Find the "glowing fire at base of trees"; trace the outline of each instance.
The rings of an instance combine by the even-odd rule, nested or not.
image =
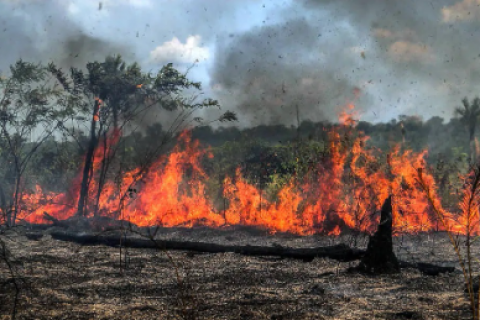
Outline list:
[[[275,201],[271,201],[259,188],[245,179],[239,168],[234,177],[226,177],[223,186],[223,194],[228,205],[220,209],[215,208],[212,200],[208,198],[206,182],[209,178],[200,165],[200,159],[206,155],[212,156],[208,149],[201,148],[198,141],[193,141],[187,131],[180,136],[177,146],[169,155],[159,159],[142,178],[141,186],[134,198],[127,197],[138,169],[123,175],[121,184],[107,181],[99,200],[99,215],[127,220],[139,226],[161,225],[166,227],[203,225],[214,227],[233,225],[257,226],[275,232],[289,232],[302,235],[318,233],[338,235],[345,228],[373,232],[380,218],[375,214],[389,194],[393,194],[394,228],[396,233],[410,233],[444,229],[437,221],[424,192],[417,183],[420,174],[440,208],[440,201],[436,193],[436,185],[433,176],[425,166],[426,151],[416,154],[408,150],[402,152],[399,145],[386,155],[377,150],[365,147],[368,138],[360,134],[348,145],[344,140],[349,130],[342,136],[339,129],[344,127],[338,127],[329,133],[328,155],[317,165],[315,181],[299,181],[293,178],[280,189]],[[40,186],[36,187],[36,193],[23,196],[22,213],[17,217],[31,223],[48,223],[44,217],[44,211],[60,220],[73,216],[76,212],[80,179],[80,174],[67,194],[44,194]],[[466,200],[460,203],[459,213],[455,215],[441,208],[444,216],[448,218],[450,230],[463,234],[465,229],[463,222],[467,219],[462,213],[468,210]],[[98,186],[95,177],[89,185],[89,199],[94,199]],[[119,137],[118,132],[111,134],[108,145],[115,144]],[[105,151],[99,146],[95,160]],[[473,210],[474,220],[478,220],[478,208]],[[92,170],[97,171],[99,167],[97,159]],[[188,178],[184,169],[186,165],[190,168]],[[88,212],[92,215],[92,205],[88,205]],[[468,190],[464,197],[468,200]]]

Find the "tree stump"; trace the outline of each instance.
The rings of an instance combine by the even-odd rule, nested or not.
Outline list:
[[[365,273],[374,274],[391,274],[400,272],[400,265],[393,251],[392,234],[392,207],[391,200],[392,196],[390,195],[383,204],[381,210],[381,218],[377,230],[374,235],[370,237],[366,252],[358,266],[354,270]]]

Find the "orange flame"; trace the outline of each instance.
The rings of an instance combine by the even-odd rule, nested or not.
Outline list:
[[[427,152],[415,153],[410,150],[402,152],[399,144],[387,155],[377,149],[365,147],[369,138],[361,134],[353,135],[349,122],[345,120],[344,125],[335,127],[329,132],[328,145],[329,156],[316,164],[314,179],[302,181],[293,178],[280,189],[275,200],[268,197],[262,189],[247,181],[239,167],[234,177],[226,177],[223,183],[223,195],[228,203],[222,210],[216,209],[209,197],[206,183],[210,178],[199,163],[203,156],[214,157],[209,150],[201,147],[198,141],[193,141],[187,131],[181,135],[177,145],[170,154],[157,160],[142,177],[141,181],[135,182],[135,177],[141,173],[139,168],[126,173],[119,184],[108,180],[103,187],[98,206],[101,215],[125,219],[140,226],[148,226],[158,224],[168,227],[203,225],[213,227],[221,227],[227,225],[248,225],[266,229],[272,232],[289,232],[301,235],[320,233],[338,235],[346,228],[370,232],[375,231],[379,218],[377,212],[388,195],[393,194],[394,226],[396,233],[412,233],[436,230],[438,224],[425,193],[418,184],[419,175],[426,184],[437,206],[448,220],[448,229],[460,233],[467,232],[464,226],[470,221],[470,231],[477,232],[479,216],[479,203],[467,201],[471,195],[466,190],[459,204],[460,215],[454,220],[455,215],[443,209],[439,198],[436,194],[436,181],[425,163]],[[22,198],[25,208],[19,218],[34,223],[48,223],[42,214],[46,212],[58,219],[65,219],[75,214],[81,175],[79,174],[72,184],[72,191],[62,194],[45,194],[38,185],[34,193],[26,195]],[[121,132],[115,131],[108,137],[106,143],[101,143],[95,153],[92,182],[89,187],[89,200],[94,199],[98,188],[98,175],[103,157],[118,140]],[[135,196],[125,197],[133,184],[138,191]],[[87,206],[89,212],[93,212],[93,206],[90,202]],[[353,105],[348,108],[353,111]]]

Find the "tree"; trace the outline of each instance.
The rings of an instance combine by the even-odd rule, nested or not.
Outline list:
[[[87,63],[87,73],[77,69],[71,69],[71,76],[73,80],[72,94],[81,98],[81,105],[86,106],[90,105],[90,136],[85,158],[77,210],[78,216],[84,216],[88,200],[89,185],[93,178],[93,161],[100,139],[104,143],[99,175],[97,183],[98,187],[95,202],[94,215],[98,210],[98,204],[101,192],[105,182],[109,165],[114,157],[117,149],[114,148],[112,139],[108,139],[108,134],[113,127],[113,134],[120,135],[123,128],[133,121],[139,119],[148,109],[157,108],[158,110],[179,111],[179,114],[171,127],[176,131],[184,129],[188,123],[188,118],[199,108],[218,106],[217,100],[206,99],[197,102],[197,96],[184,97],[183,90],[190,89],[201,90],[201,83],[189,81],[186,74],[182,74],[170,64],[163,66],[157,74],[144,73],[137,63],[127,65],[120,56],[108,56],[104,62]],[[236,120],[236,115],[231,112],[226,112],[217,120],[224,121]],[[193,120],[200,122],[201,118],[194,118]],[[155,154],[155,147],[149,155]],[[57,70],[60,76],[62,71]],[[88,107],[83,110],[88,111]]]
[[[73,103],[66,94],[65,88],[52,77],[51,69],[40,64],[33,64],[20,60],[10,67],[10,76],[0,79],[0,149],[3,172],[4,176],[0,185],[1,209],[6,225],[14,225],[21,207],[21,201],[26,185],[23,176],[32,159],[36,154],[42,144],[52,136],[56,130],[60,128],[65,120],[74,113]]]
[[[468,131],[469,137],[470,154],[469,155],[470,162],[473,163],[476,161],[476,157],[475,140],[474,142],[476,126],[480,116],[480,97],[475,97],[470,104],[466,96],[462,101],[462,107],[455,107],[454,114],[460,117],[461,121],[466,125]]]

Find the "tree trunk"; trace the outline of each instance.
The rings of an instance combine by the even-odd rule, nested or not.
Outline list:
[[[102,192],[104,186],[106,181],[106,175],[108,168],[108,164],[110,164],[106,161],[110,161],[110,149],[108,148],[107,133],[105,130],[103,133],[103,152],[101,166],[98,181],[98,187],[95,202],[94,216],[97,216],[99,211],[100,199]]]
[[[0,183],[0,211],[2,212],[3,218],[4,219],[0,219],[0,221],[4,220],[5,224],[9,225],[8,224],[7,215],[8,207],[6,198],[4,190],[2,186],[2,183]]]
[[[14,188],[13,193],[12,204],[7,212],[7,220],[6,222],[8,226],[14,226],[16,222],[16,219],[19,208],[20,195],[21,189],[20,182],[21,184],[21,173],[19,161],[17,154],[13,154],[14,157],[15,169]]]
[[[17,215],[19,211],[19,207],[21,188],[21,184],[20,186],[21,180],[21,174],[17,171],[15,181],[14,199],[12,200],[14,201],[13,210],[11,213],[12,214],[11,219],[11,224],[9,225],[13,226],[17,223],[16,222]]]
[[[385,201],[381,209],[381,219],[377,230],[374,235],[370,238],[366,252],[359,265],[355,269],[358,271],[366,273],[377,274],[387,273],[388,274],[400,272],[400,268],[399,263],[393,251],[392,236],[392,207],[391,200],[392,196],[390,195]]]
[[[108,145],[107,132],[105,129],[103,132],[103,152],[101,166],[99,174],[98,186],[97,193],[95,199],[94,216],[97,216],[99,212],[100,199],[106,180],[107,172],[109,168],[110,162],[112,158],[111,146]],[[112,108],[113,112],[113,120],[114,132],[119,131],[119,127],[118,122],[119,116],[117,106],[117,100],[113,99],[110,101],[110,105],[114,107]],[[99,134],[100,137],[100,131]]]
[[[469,129],[469,138],[470,156],[470,163],[473,164],[476,162],[476,148],[474,139],[475,135],[475,127],[473,124]]]
[[[118,116],[117,102],[116,100],[112,100],[111,103],[113,107],[113,122],[114,130],[118,130],[119,129],[118,122],[119,114]]]
[[[90,139],[87,151],[85,158],[83,174],[80,191],[80,194],[78,204],[77,215],[81,216],[85,216],[85,207],[87,202],[88,194],[88,190],[90,178],[90,174],[92,166],[94,153],[98,141],[95,130],[96,128],[96,121],[95,117],[98,113],[100,105],[100,101],[96,99],[95,101],[93,113],[92,117],[90,135]]]

